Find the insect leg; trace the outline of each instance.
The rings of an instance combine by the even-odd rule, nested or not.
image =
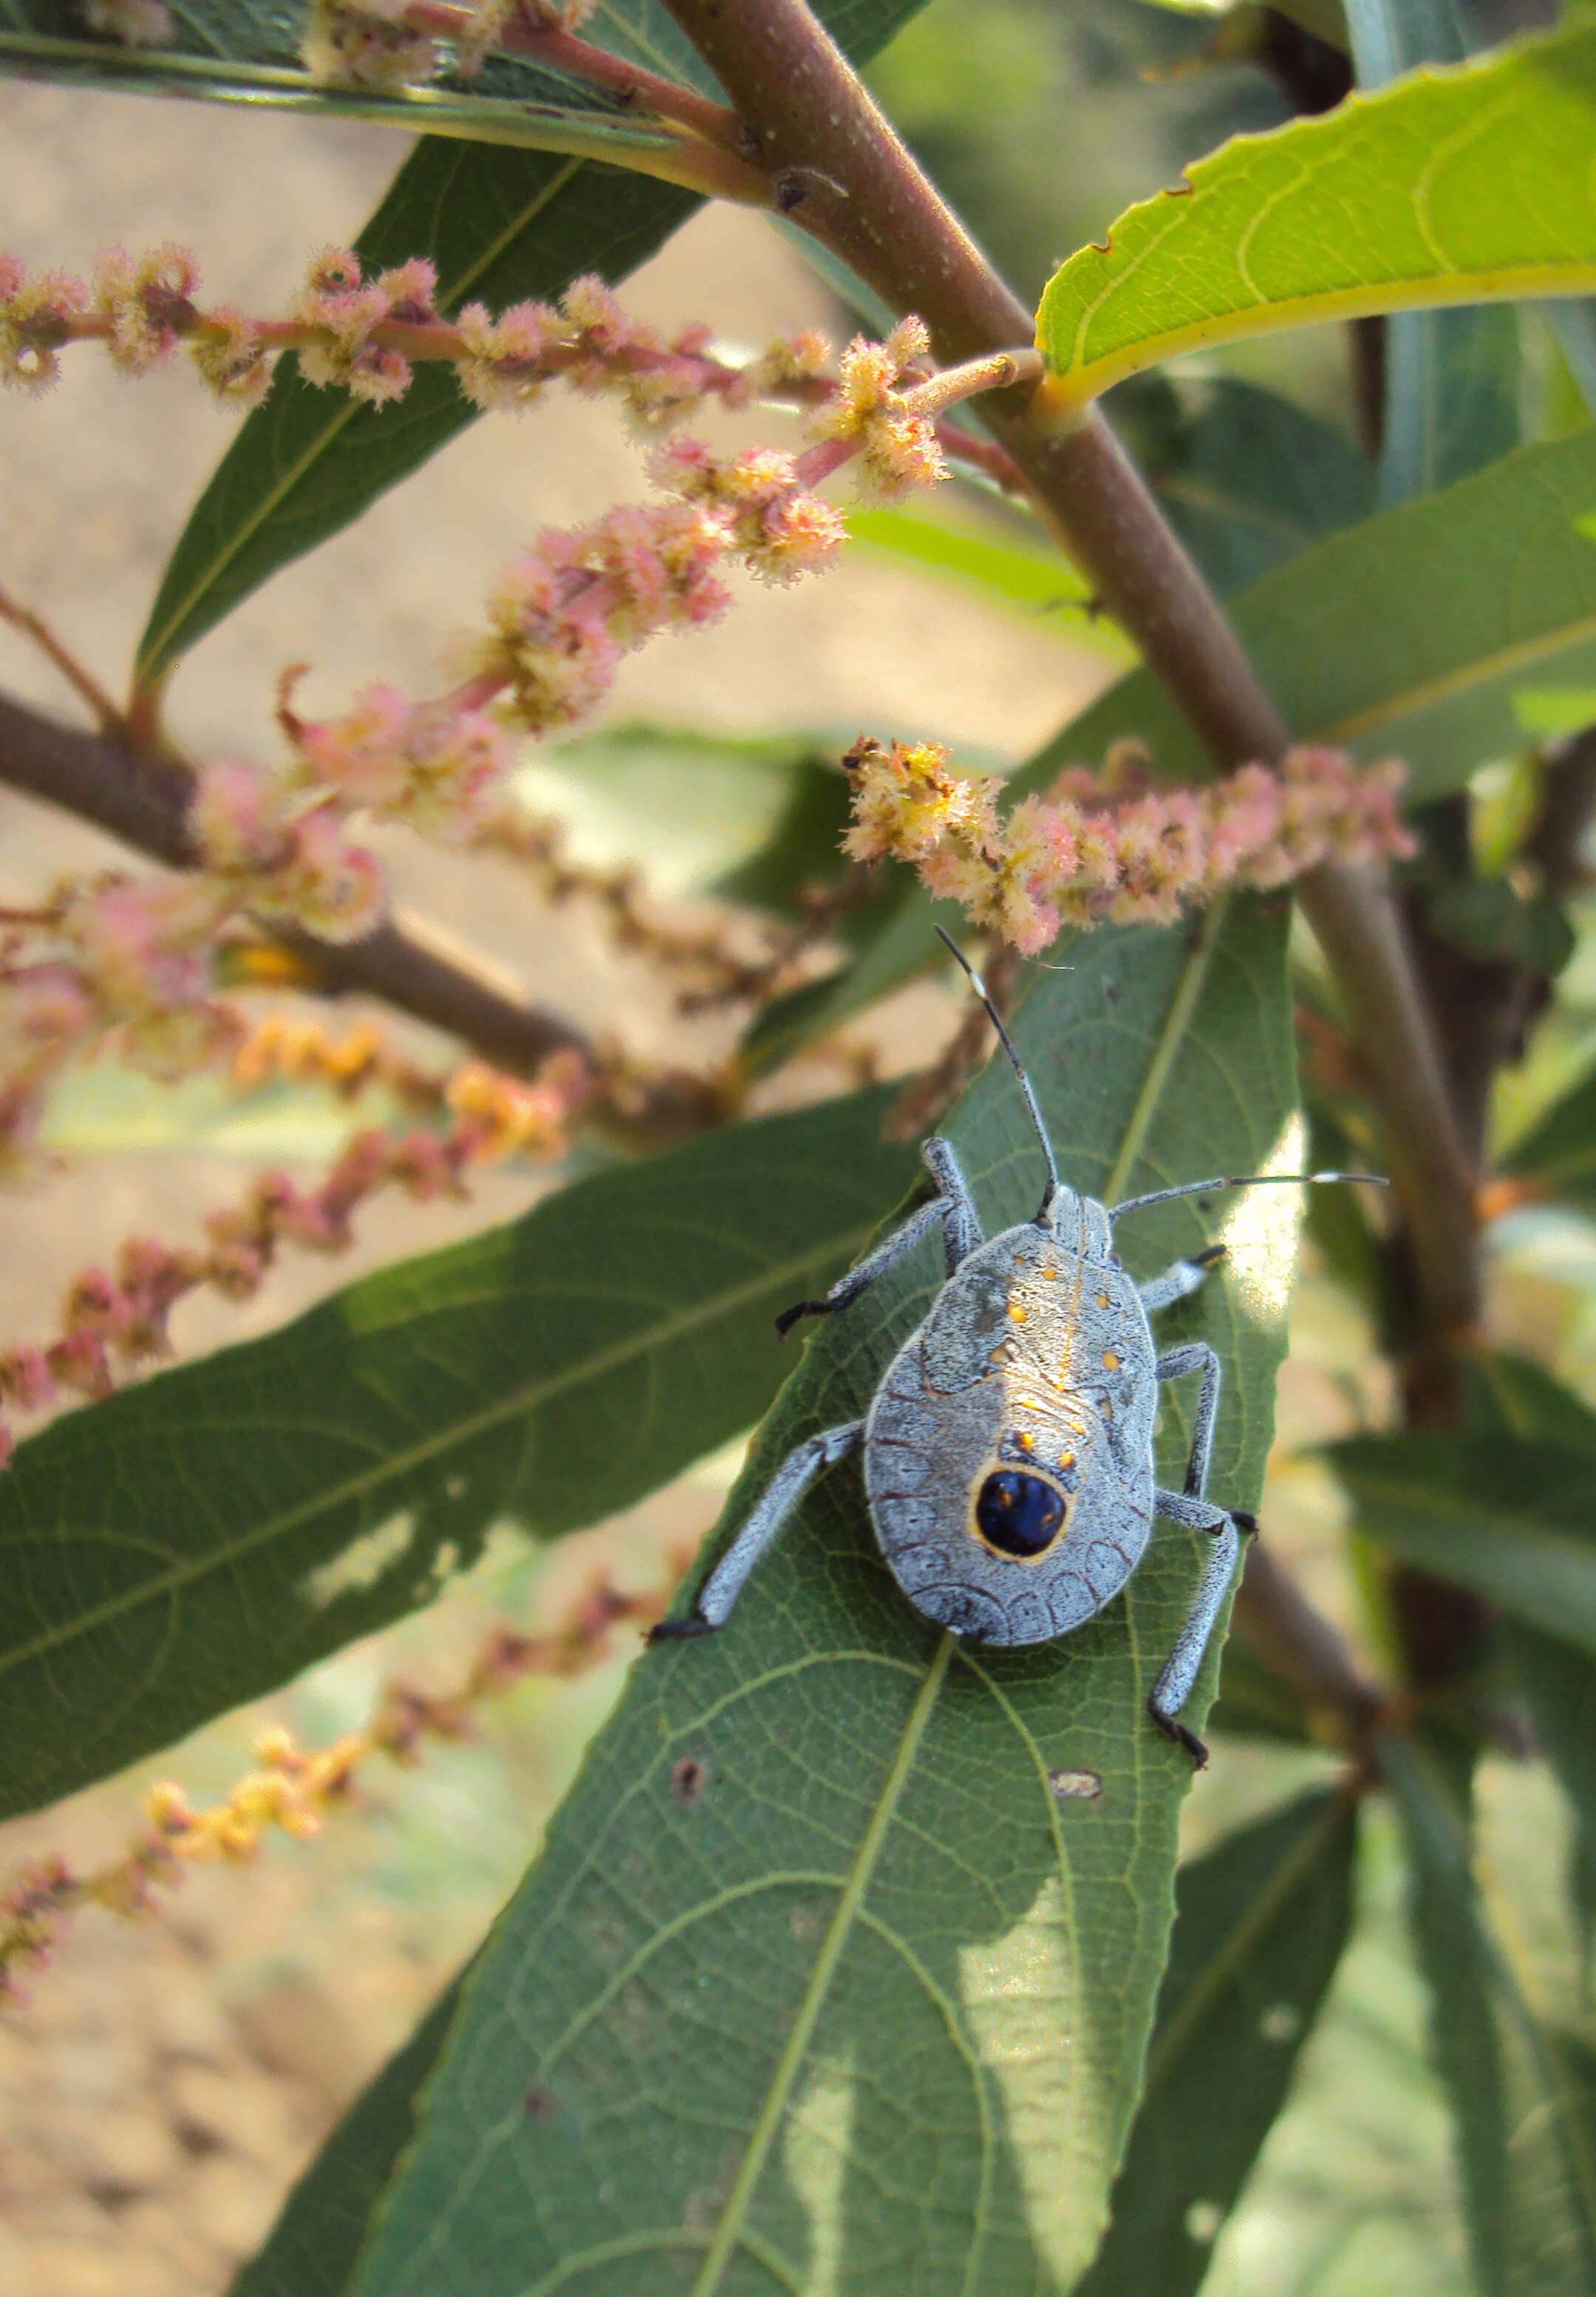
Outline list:
[[[1194,1427],[1191,1450],[1184,1483],[1185,1494],[1201,1495],[1205,1490],[1220,1395],[1222,1373],[1220,1361],[1214,1350],[1206,1342],[1194,1342],[1175,1349],[1157,1360],[1155,1375],[1160,1382],[1200,1369],[1203,1376]]]
[[[975,1203],[951,1145],[938,1135],[931,1135],[921,1144],[921,1157],[945,1201],[944,1231],[947,1272],[950,1277],[964,1261],[985,1241]]]
[[[650,1642],[705,1634],[723,1625],[748,1577],[796,1503],[821,1471],[860,1445],[866,1428],[862,1420],[819,1433],[796,1447],[777,1469],[755,1507],[702,1588],[691,1614],[658,1623],[650,1633]]]
[[[1156,1680],[1148,1703],[1150,1717],[1163,1733],[1185,1749],[1197,1769],[1205,1766],[1208,1752],[1202,1741],[1176,1717],[1189,1693],[1230,1584],[1240,1545],[1237,1519],[1212,1503],[1183,1494],[1157,1492],[1154,1500],[1157,1512],[1213,1534],[1213,1544],[1198,1590],[1169,1657]]]
[[[1194,1292],[1203,1281],[1209,1267],[1224,1255],[1225,1247],[1219,1245],[1172,1264],[1168,1269],[1137,1288],[1145,1310],[1150,1315]]]
[[[938,1184],[939,1195],[914,1213],[876,1248],[837,1282],[823,1299],[800,1301],[776,1319],[777,1332],[783,1338],[802,1317],[832,1314],[851,1304],[904,1253],[940,1222],[943,1223],[949,1274],[983,1240],[972,1198],[950,1147],[934,1135],[922,1145],[922,1158]]]
[[[1221,1361],[1208,1343],[1195,1342],[1170,1352],[1156,1362],[1156,1375],[1161,1381],[1200,1369],[1203,1375],[1183,1493],[1155,1492],[1156,1512],[1189,1527],[1213,1534],[1213,1544],[1198,1591],[1169,1659],[1157,1679],[1148,1702],[1149,1714],[1158,1728],[1185,1749],[1197,1768],[1205,1766],[1208,1752],[1201,1741],[1175,1717],[1189,1694],[1232,1577],[1242,1531],[1255,1532],[1257,1525],[1250,1514],[1222,1509],[1205,1497],[1221,1387]]]

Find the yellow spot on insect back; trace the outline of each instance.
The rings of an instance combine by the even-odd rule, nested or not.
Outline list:
[[[1021,1301],[1010,1299],[1008,1307],[1008,1313],[1010,1321],[1017,1324],[1024,1324],[1028,1319],[1028,1311]]]
[[[1114,1349],[1104,1350],[1101,1358],[1101,1363],[1104,1369],[1111,1372],[1120,1368],[1121,1358]]]
[[[1111,1304],[1109,1296],[1102,1291],[1096,1295],[1096,1304],[1099,1308],[1107,1309]]]
[[[1029,1453],[1034,1449],[1034,1438],[1030,1433],[1017,1429],[1013,1435],[1013,1440],[1016,1446],[1025,1453]]]

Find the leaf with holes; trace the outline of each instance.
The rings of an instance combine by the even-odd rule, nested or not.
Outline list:
[[[1176,1922],[1149,2051],[1145,2090],[1114,2194],[1109,2232],[1076,2297],[1119,2297],[1143,2288],[1163,2297],[1195,2297],[1211,2262],[1213,2239],[1228,2215],[1285,2099],[1299,2055],[1340,1960],[1349,1931],[1357,1828],[1352,1799],[1331,1791],[1314,1791],[1227,1835],[1178,1873]]]
[[[1122,377],[1179,354],[1282,328],[1373,313],[1543,295],[1583,295],[1596,286],[1596,212],[1589,191],[1589,155],[1596,128],[1596,29],[1582,15],[1560,30],[1522,39],[1461,66],[1415,71],[1317,118],[1296,119],[1266,135],[1238,137],[1189,169],[1186,183],[1130,209],[1112,225],[1106,247],[1089,246],[1070,258],[1048,284],[1038,313],[1038,342],[1050,373],[1045,391],[1062,412],[1090,399]]]
[[[752,1422],[786,1368],[769,1330],[779,1308],[845,1266],[914,1169],[911,1149],[879,1142],[888,1093],[880,1091],[711,1135],[675,1152],[580,1181],[510,1225],[361,1280],[278,1333],[154,1379],[66,1418],[21,1446],[0,1486],[0,1741],[6,1747],[0,1815],[46,1802],[124,1765],[427,1601],[506,1517],[546,1535],[580,1527],[639,1498]]]
[[[380,408],[307,383],[292,360],[282,361],[267,400],[250,416],[202,492],[169,558],[137,650],[137,674],[152,680],[276,570],[330,539],[478,418],[447,369],[424,365],[399,405]],[[440,309],[451,314],[472,300],[497,309],[523,298],[554,298],[584,272],[617,282],[655,251],[700,202],[679,187],[572,154],[524,152],[427,136],[419,143],[355,243],[368,270],[424,255],[438,267]],[[610,0],[588,21],[584,35],[662,73],[714,94],[713,81],[657,0]],[[819,12],[856,61],[873,54],[924,0],[820,0]]]
[[[660,1647],[643,1658],[472,1980],[424,2102],[420,2134],[379,2213],[356,2288],[360,2297],[520,2297],[569,2289],[651,2297],[801,2288],[992,2296],[1068,2286],[1095,2250],[1137,2087],[1164,1953],[1185,1757],[1152,1730],[1144,1702],[1197,1585],[1201,1543],[1164,1526],[1122,1598],[1063,1643],[1012,1652],[955,1647],[911,1610],[881,1567],[851,1462],[820,1480],[717,1636]],[[1082,943],[1069,972],[1042,975],[1016,1020],[1068,1179],[1104,1196],[1296,1154],[1282,910],[1237,904],[1219,932],[1100,931]],[[1208,1336],[1227,1369],[1212,1489],[1244,1505],[1261,1482],[1296,1236],[1296,1192],[1263,1188],[1203,1210],[1188,1199],[1126,1222],[1120,1244],[1139,1274],[1220,1233],[1230,1247],[1225,1272],[1160,1321],[1168,1338]],[[810,1340],[730,1500],[719,1545],[794,1441],[860,1414],[895,1344],[919,1321],[940,1280],[929,1242]],[[1041,1165],[1011,1074],[994,1062],[948,1124],[989,1225],[1032,1214]],[[1190,1396],[1167,1390],[1159,1455],[1166,1479],[1181,1467]],[[1213,1689],[1211,1655],[1190,1708],[1198,1726]]]

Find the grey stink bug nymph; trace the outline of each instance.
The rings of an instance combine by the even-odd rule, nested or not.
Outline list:
[[[1200,1252],[1138,1286],[1114,1251],[1113,1223],[1131,1212],[1186,1195],[1265,1181],[1372,1181],[1374,1175],[1329,1173],[1230,1177],[1189,1182],[1106,1207],[1062,1183],[1034,1091],[983,984],[950,940],[1008,1051],[1042,1148],[1048,1183],[1036,1217],[987,1240],[953,1148],[934,1135],[920,1152],[938,1191],[819,1300],[800,1302],[777,1320],[783,1337],[800,1318],[844,1310],[917,1241],[941,1224],[948,1273],[926,1318],[892,1359],[864,1419],[814,1435],[786,1458],[686,1616],[656,1626],[652,1640],[698,1635],[722,1626],[755,1565],[815,1477],[861,1445],[869,1511],[883,1555],[903,1593],[921,1614],[973,1643],[1011,1648],[1061,1638],[1102,1610],[1125,1585],[1146,1551],[1156,1515],[1212,1537],[1212,1548],[1194,1601],[1148,1701],[1152,1721],[1202,1766],[1207,1750],[1180,1720],[1254,1518],[1205,1495],[1221,1390],[1221,1361],[1205,1341],[1157,1352],[1148,1317],[1196,1290],[1223,1247]],[[1201,1372],[1191,1448],[1181,1492],[1156,1486],[1153,1441],[1160,1381]]]

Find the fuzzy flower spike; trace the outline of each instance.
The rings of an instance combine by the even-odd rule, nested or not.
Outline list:
[[[1396,761],[1362,768],[1346,752],[1323,745],[1294,747],[1274,770],[1255,764],[1195,790],[1155,786],[1139,745],[1115,745],[1099,778],[1079,767],[1065,770],[1045,797],[1026,797],[999,824],[996,779],[966,780],[950,770],[946,752],[935,744],[883,745],[863,737],[843,762],[852,784],[853,820],[843,850],[859,862],[893,858],[910,863],[933,894],[958,902],[974,923],[992,929],[1026,955],[1037,955],[1066,926],[1098,921],[1169,923],[1233,887],[1271,890],[1329,859],[1354,863],[1410,855],[1416,849],[1396,811],[1403,769]]]

